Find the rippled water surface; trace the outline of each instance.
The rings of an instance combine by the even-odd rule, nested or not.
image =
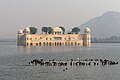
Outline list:
[[[92,44],[92,46],[88,48],[89,47],[44,47],[36,46],[30,47],[18,46],[14,43],[16,42],[0,42],[0,80],[120,80],[120,64],[117,65],[107,66],[99,66],[101,65],[95,66],[60,66],[39,66],[41,65],[33,66],[25,66],[29,63],[28,62],[34,59],[42,59],[46,60],[53,59],[62,59],[60,60],[74,59],[81,58],[79,59],[91,58],[95,59],[106,58],[112,60],[118,61],[120,63],[120,44],[116,43],[104,43]],[[62,70],[66,68],[68,68],[67,72]]]

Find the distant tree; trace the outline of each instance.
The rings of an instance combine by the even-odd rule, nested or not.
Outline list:
[[[58,28],[61,28],[63,32],[64,35],[65,32],[65,28],[61,26]]]
[[[53,29],[50,27],[48,27],[48,33],[51,34],[52,34]]]
[[[32,34],[36,34],[37,33],[37,29],[34,27],[29,27],[31,35]]]
[[[81,30],[77,27],[74,27],[71,32],[72,33],[78,34],[80,31]]]
[[[41,31],[42,29],[42,33],[43,32],[51,34],[52,32],[52,28],[50,27],[42,27]]]
[[[42,33],[43,32],[47,33],[48,29],[47,27],[42,27],[41,31],[42,29]]]

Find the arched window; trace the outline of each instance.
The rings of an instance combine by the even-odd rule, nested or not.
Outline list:
[[[60,47],[62,45],[61,41],[60,43]]]
[[[57,46],[59,46],[59,42],[57,42]]]
[[[65,46],[67,46],[67,42],[65,42]]]
[[[53,46],[56,44],[52,43]]]
[[[50,47],[52,45],[50,41],[49,44]]]
[[[56,41],[55,43],[55,47],[57,45]]]
[[[29,40],[29,38],[26,39]]]
[[[77,42],[75,42],[75,46],[77,46]]]
[[[38,46],[38,43],[36,43],[36,46]]]
[[[70,42],[68,42],[68,46],[70,46]]]
[[[46,42],[46,46],[48,46],[48,42]]]
[[[43,46],[45,46],[45,42],[43,42]]]
[[[73,42],[71,42],[71,46],[73,46]]]
[[[29,45],[29,43],[26,44]]]
[[[30,45],[33,45],[33,43],[30,43]]]
[[[41,42],[39,42],[39,46],[41,46]]]

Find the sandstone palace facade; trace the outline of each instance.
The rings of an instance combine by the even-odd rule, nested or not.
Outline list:
[[[91,46],[91,36],[90,32],[91,32],[90,28],[85,28],[84,33],[85,34],[63,34],[63,33],[62,29],[58,27],[54,27],[52,30],[52,34],[47,34],[43,33],[39,34],[30,34],[30,30],[28,27],[24,29],[24,31],[20,29],[18,31],[17,41],[18,45],[31,46],[89,46],[87,47]]]

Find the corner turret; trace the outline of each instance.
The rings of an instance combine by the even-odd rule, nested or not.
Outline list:
[[[24,34],[30,34],[30,30],[27,26],[24,30]]]
[[[23,35],[23,31],[24,30],[20,29],[18,31],[17,42],[17,44],[19,45],[23,44],[21,42],[21,36]]]
[[[86,27],[84,32],[87,34],[91,32],[90,28],[87,27],[87,29]]]
[[[83,36],[83,45],[86,46],[90,47],[91,45],[91,33],[90,35],[91,31],[90,28],[86,27],[88,28],[85,28],[84,32],[85,34]]]

